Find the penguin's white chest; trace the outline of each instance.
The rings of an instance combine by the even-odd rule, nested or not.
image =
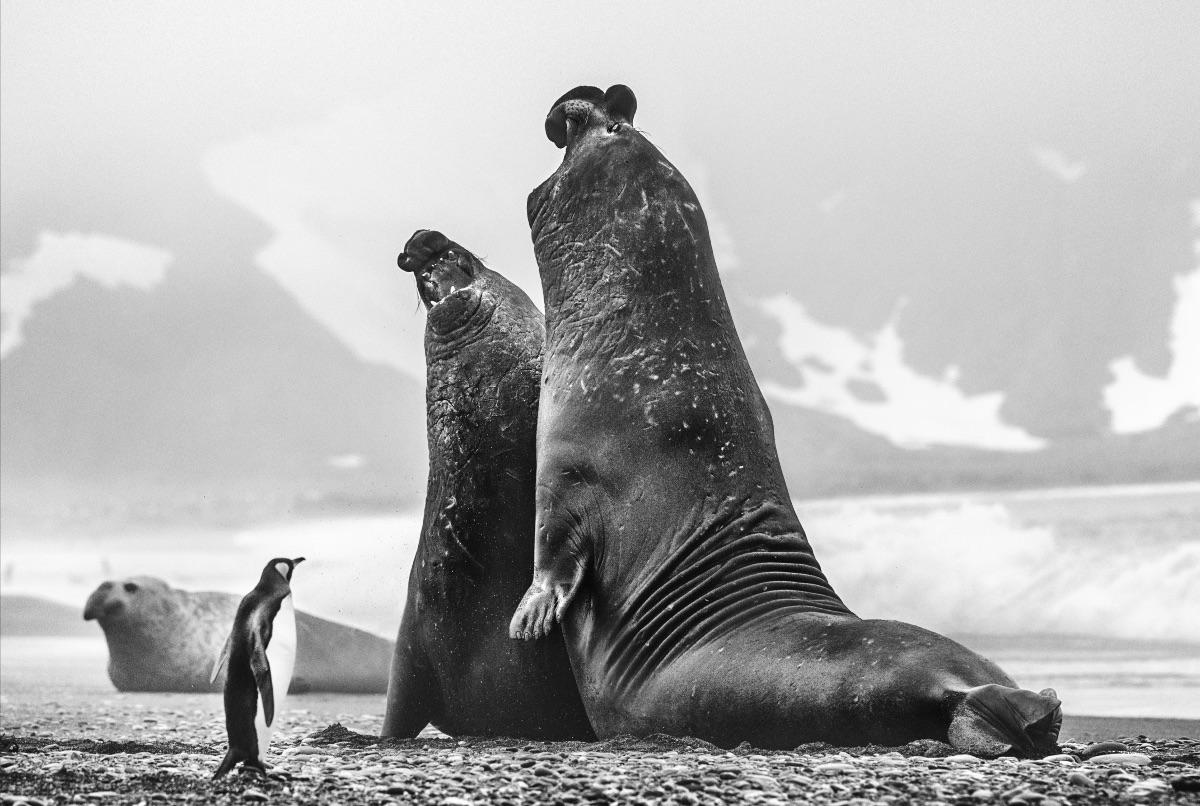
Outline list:
[[[273,724],[269,727],[265,724],[264,709],[260,693],[255,722],[260,756],[266,753],[273,733],[282,717],[283,707],[294,670],[297,643],[296,621],[293,597],[289,594],[282,602],[273,622],[271,639],[265,651],[270,668],[274,695]]]

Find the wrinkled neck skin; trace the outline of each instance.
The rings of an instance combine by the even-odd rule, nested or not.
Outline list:
[[[532,528],[533,450],[543,334],[542,316],[523,292],[500,275],[481,267],[473,284],[430,308],[425,339],[427,366],[426,416],[430,462],[424,519],[414,576],[441,587],[440,594],[452,601],[478,585],[486,567],[489,576],[500,577],[509,565],[519,566],[518,586],[531,565],[532,547],[524,548]],[[427,574],[420,569],[422,559],[426,566],[443,566],[452,572]]]
[[[626,123],[611,133],[606,125],[591,125],[569,143],[562,165],[529,196],[528,213],[545,296],[548,355],[573,355],[584,361],[619,362],[636,353],[650,333],[676,332],[683,344],[690,338],[708,340],[705,352],[741,353],[715,264],[703,211],[687,181],[642,134]]]

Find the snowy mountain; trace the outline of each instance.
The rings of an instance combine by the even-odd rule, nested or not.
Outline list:
[[[589,41],[623,43],[579,59],[577,10],[548,3],[512,9],[368,6],[278,20],[283,7],[237,8],[237,24],[201,9],[80,7],[66,16],[43,4],[6,5],[0,93],[0,455],[3,514],[111,511],[155,519],[183,509],[203,517],[271,516],[331,506],[405,508],[424,494],[423,313],[393,257],[414,228],[438,227],[539,298],[523,202],[561,158],[541,129],[549,102],[575,83],[629,83],[640,99],[636,122],[693,184],[706,212],[734,318],[775,420],[780,452],[794,495],[1200,479],[1200,120],[1195,102],[1197,9],[1181,6],[1150,15],[1135,7],[931,7],[916,16],[906,7],[710,7],[703,25],[680,26],[695,10],[678,1],[646,8],[608,4],[589,17]]]

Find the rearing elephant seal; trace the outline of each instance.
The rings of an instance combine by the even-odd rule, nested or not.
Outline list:
[[[566,152],[561,166],[528,197],[528,215],[545,295],[547,335],[539,425],[534,580],[511,621],[512,637],[538,638],[560,620],[585,704],[597,735],[666,733],[697,736],[727,747],[742,742],[783,749],[816,739],[841,744],[896,744],[922,737],[942,739],[974,754],[1038,753],[1053,746],[1062,715],[1055,695],[1021,690],[997,666],[940,635],[904,623],[859,619],[844,605],[823,574],[792,506],[775,450],[771,418],[745,357],[722,290],[703,212],[689,184],[632,123],[636,102],[629,88],[578,87],[555,102],[546,121],[546,134]]]
[[[560,635],[538,645],[512,643],[505,634],[509,616],[529,581],[533,558],[534,440],[544,330],[540,313],[524,292],[439,232],[420,230],[411,237],[397,263],[414,274],[419,295],[428,309],[425,333],[429,470],[426,506],[393,661],[383,733],[387,737],[413,737],[429,722],[449,734],[504,735],[556,740],[593,738]]]

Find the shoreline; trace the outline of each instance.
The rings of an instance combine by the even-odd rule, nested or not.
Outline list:
[[[1001,502],[1016,501],[1087,500],[1106,497],[1125,498],[1167,495],[1200,495],[1200,480],[1177,480],[1171,481],[1139,483],[1135,482],[1091,485],[1084,484],[1002,488],[996,487],[922,491],[834,495],[792,499],[797,508],[808,506],[840,505],[859,502],[875,506],[936,505],[965,500],[987,499]]]
[[[276,737],[265,760],[274,767],[271,778],[235,773],[216,783],[210,779],[227,746],[221,694],[120,693],[112,689],[100,668],[83,683],[71,681],[81,670],[65,664],[54,674],[0,676],[0,803],[45,806],[70,803],[139,804],[344,804],[348,806],[430,803],[444,806],[550,804],[596,806],[621,803],[703,805],[746,801],[771,806],[797,802],[820,804],[977,804],[1158,803],[1196,797],[1175,789],[1200,784],[1200,720],[1065,716],[1060,739],[1064,750],[1076,755],[1041,761],[963,757],[941,742],[923,740],[896,748],[842,748],[813,744],[782,752],[742,746],[728,750],[687,738],[612,739],[591,743],[445,737],[428,729],[417,739],[380,744],[384,696],[313,693],[288,697],[278,716]],[[1126,760],[1078,760],[1090,745],[1120,740]]]

